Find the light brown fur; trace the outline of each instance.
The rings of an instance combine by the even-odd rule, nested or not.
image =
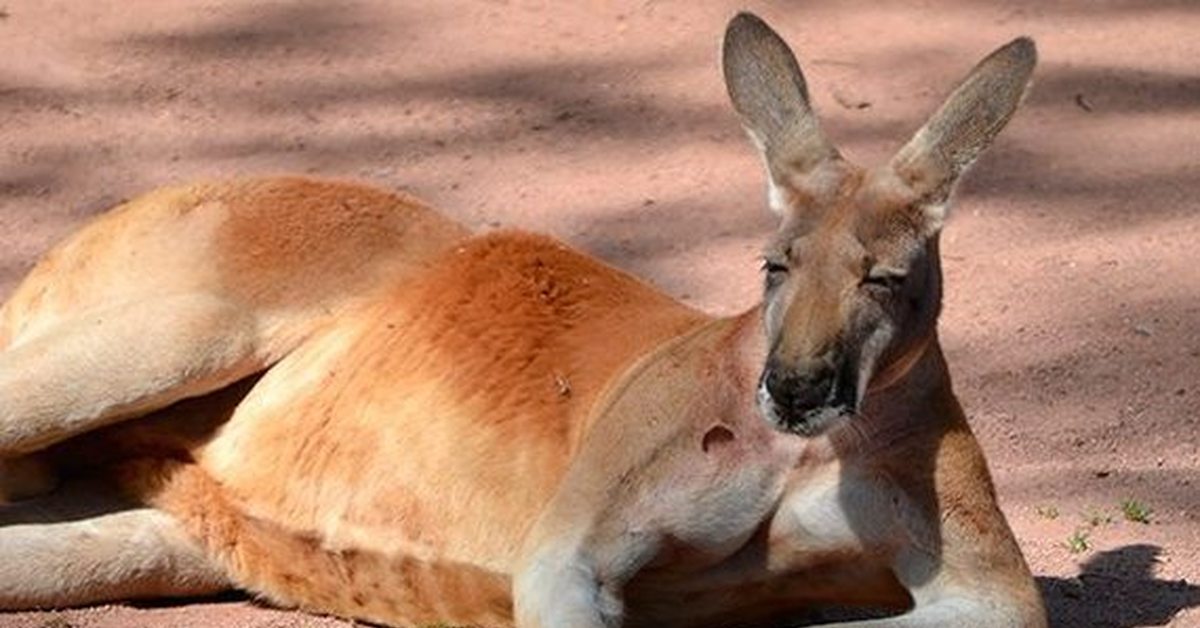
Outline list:
[[[275,178],[162,189],[115,208],[48,253],[0,310],[0,337],[9,339],[0,358],[0,455],[31,452],[80,432],[163,407],[177,400],[209,392],[273,364],[321,326],[358,303],[369,301],[377,290],[418,271],[427,260],[466,235],[466,230],[403,196],[356,185],[291,178]]]
[[[834,607],[878,610],[890,616],[847,626],[1038,626],[1046,621],[1033,581],[996,502],[984,458],[953,395],[935,329],[940,290],[936,236],[952,182],[1012,114],[1032,67],[1032,44],[1017,42],[989,57],[892,165],[869,172],[843,161],[820,133],[791,51],[757,18],[739,14],[726,34],[724,67],[735,107],[764,154],[782,227],[767,249],[768,287],[764,304],[734,318],[714,319],[680,304],[634,278],[542,236],[510,231],[476,236],[411,199],[351,184],[293,179],[261,179],[163,190],[114,209],[48,255],[0,312],[0,454],[10,458],[0,477],[13,493],[39,488],[24,475],[41,464],[75,483],[81,474],[101,479],[99,512],[41,508],[47,497],[0,507],[0,609],[199,593],[234,585],[283,605],[397,625],[434,623],[534,627],[773,625]],[[814,392],[834,376],[859,377],[851,411]],[[1004,93],[979,124],[962,124],[979,84]],[[85,531],[98,541],[52,564],[37,561],[61,540]]]

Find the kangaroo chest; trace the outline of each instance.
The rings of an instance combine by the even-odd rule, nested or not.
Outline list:
[[[632,625],[724,626],[745,625],[768,625],[774,621],[801,621],[831,613],[894,612],[911,606],[911,599],[888,566],[897,547],[896,504],[888,487],[834,462],[790,483],[776,510],[745,545],[728,558],[701,573],[671,573],[668,568],[636,577],[625,590],[630,611],[637,620]]]

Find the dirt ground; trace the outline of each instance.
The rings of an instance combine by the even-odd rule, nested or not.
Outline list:
[[[963,187],[943,244],[948,295],[941,329],[958,390],[987,453],[1006,512],[1043,588],[1056,626],[1200,626],[1200,206],[1200,6],[1192,0],[847,2],[536,2],[496,0],[479,2],[135,0],[0,0],[0,297],[8,294],[41,252],[97,212],[145,189],[192,178],[291,172],[350,177],[410,191],[479,229],[513,226],[548,232],[650,280],[685,301],[721,314],[744,310],[760,293],[756,255],[773,222],[764,206],[762,173],[728,106],[716,64],[717,39],[733,10],[749,7],[767,18],[795,46],[829,134],[859,163],[878,163],[899,145],[975,60],[1018,34],[1035,36],[1042,58],[1031,98]],[[0,615],[2,626],[332,626],[343,622],[257,607],[242,599],[145,606],[116,605],[65,612]],[[1138,504],[1150,509],[1147,524],[1126,519]]]

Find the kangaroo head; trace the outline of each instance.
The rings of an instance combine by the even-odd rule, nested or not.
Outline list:
[[[769,205],[780,218],[780,227],[766,248],[764,313],[769,352],[758,386],[759,406],[765,417],[780,428],[807,435],[817,435],[841,418],[853,416],[868,392],[883,388],[903,377],[933,339],[942,295],[938,237],[956,181],[1010,119],[1024,94],[1037,58],[1033,41],[1018,38],[981,61],[912,139],[884,166],[868,170],[846,161],[823,135],[810,104],[803,75],[788,45],[759,18],[742,12],[729,23],[723,43],[722,64],[730,99],[767,167]]]

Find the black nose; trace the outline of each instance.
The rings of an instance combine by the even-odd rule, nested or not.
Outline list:
[[[769,368],[764,375],[765,384],[767,391],[776,405],[787,411],[798,413],[810,411],[829,404],[834,381],[833,369],[821,369],[815,372],[805,372],[799,373],[780,368]]]

